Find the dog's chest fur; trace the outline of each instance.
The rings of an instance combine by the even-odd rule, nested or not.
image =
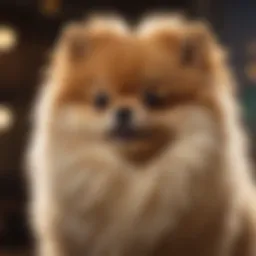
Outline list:
[[[52,195],[56,210],[56,225],[67,251],[77,251],[78,255],[108,255],[111,251],[111,255],[139,255],[148,254],[157,248],[156,256],[159,250],[165,250],[166,245],[160,245],[168,235],[168,231],[177,225],[177,221],[182,219],[183,213],[185,221],[188,207],[191,215],[191,204],[195,203],[197,197],[200,198],[201,191],[196,187],[196,181],[192,188],[189,173],[176,172],[174,165],[174,172],[166,172],[171,167],[165,163],[161,165],[156,161],[147,166],[139,167],[131,166],[117,158],[110,150],[102,145],[84,147],[84,143],[80,140],[75,142],[62,140],[50,145],[51,162],[50,166],[54,171],[48,170],[52,184]],[[189,228],[202,232],[202,224],[205,220],[203,215]],[[187,199],[187,195],[197,189],[199,194],[191,194],[192,200]],[[182,238],[191,240],[190,233]],[[186,225],[180,225],[186,234]],[[193,214],[197,215],[199,211],[195,210]],[[218,218],[225,218],[225,216],[218,216]],[[185,247],[180,247],[179,251]]]
[[[64,162],[56,163],[64,166],[56,172],[55,170],[53,181],[55,181],[53,187],[57,203],[63,216],[63,223],[60,223],[62,232],[67,234],[70,239],[75,238],[75,243],[88,244],[84,248],[92,247],[93,243],[97,240],[97,249],[102,250],[109,246],[111,248],[121,246],[117,250],[122,250],[131,243],[137,243],[144,242],[151,244],[169,224],[170,210],[168,210],[171,206],[166,193],[167,187],[167,182],[165,177],[157,174],[154,170],[150,170],[131,167],[126,164],[120,163],[111,157],[110,153],[101,148],[96,149],[92,148],[68,153],[64,158],[58,149],[59,159],[65,159]]]

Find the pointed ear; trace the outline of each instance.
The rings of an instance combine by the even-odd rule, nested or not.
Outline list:
[[[64,27],[64,28],[60,37],[60,43],[63,47],[66,54],[66,55],[70,61],[76,61],[81,59],[85,56],[88,51],[89,43],[89,39],[87,35],[87,31],[84,24],[82,23],[71,23]]]
[[[184,36],[181,43],[181,51],[180,60],[182,65],[187,66],[202,68],[208,68],[211,61],[211,57],[213,49],[212,48],[214,44],[214,40],[213,36],[208,28],[202,23],[193,23],[188,26],[185,30]]]
[[[119,16],[115,16],[110,14],[102,16],[93,14],[90,16],[88,18],[79,22],[74,22],[67,25],[63,30],[59,39],[59,43],[57,45],[57,51],[61,51],[63,50],[70,60],[78,61],[92,52],[92,49],[96,47],[96,46],[105,42],[107,37],[114,35],[123,34],[127,32],[127,28],[125,23]]]

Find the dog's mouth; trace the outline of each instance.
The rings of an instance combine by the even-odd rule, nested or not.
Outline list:
[[[169,144],[172,136],[168,130],[153,128],[150,129],[149,127],[142,129],[135,129],[131,127],[120,127],[112,130],[109,134],[108,138],[110,141],[110,143],[114,143],[121,154],[124,157],[128,160],[136,164],[141,164],[145,163],[154,157],[156,157],[163,149],[164,151],[165,146]]]
[[[131,127],[126,126],[124,127],[117,127],[110,132],[110,137],[113,139],[120,141],[128,142],[131,141],[143,140],[149,137],[150,135],[150,133],[145,130],[139,129],[138,129]]]

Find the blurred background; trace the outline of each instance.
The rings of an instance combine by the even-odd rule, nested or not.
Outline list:
[[[251,154],[256,160],[256,34],[256,1],[250,0],[235,0],[231,1],[219,0],[149,0],[145,1],[107,0],[0,0],[0,256],[15,255],[27,255],[31,242],[31,237],[26,219],[26,186],[24,178],[23,159],[29,127],[29,113],[34,95],[39,85],[41,68],[47,63],[47,55],[61,27],[65,22],[82,17],[92,10],[115,10],[125,15],[127,19],[136,20],[143,12],[151,10],[181,10],[193,17],[203,18],[209,21],[222,42],[229,50],[231,54],[231,63],[238,79],[240,88],[240,99],[244,112],[244,120],[252,142]]]

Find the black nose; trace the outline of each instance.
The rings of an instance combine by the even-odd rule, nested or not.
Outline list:
[[[132,113],[131,109],[127,108],[128,107],[125,107],[118,109],[116,113],[116,120],[119,126],[126,126],[130,124],[132,117]]]

